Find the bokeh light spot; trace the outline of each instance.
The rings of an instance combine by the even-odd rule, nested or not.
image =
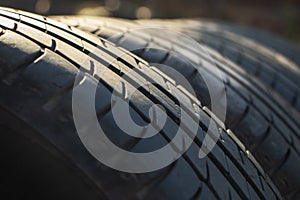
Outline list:
[[[49,0],[38,0],[35,5],[35,11],[38,13],[44,14],[48,12],[50,10],[51,6],[51,1]]]
[[[151,9],[145,6],[143,6],[139,7],[136,11],[136,17],[139,19],[150,19],[152,17],[152,13]]]

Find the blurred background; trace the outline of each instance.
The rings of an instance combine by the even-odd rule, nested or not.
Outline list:
[[[254,27],[262,29],[290,40],[299,45],[300,43],[300,0],[253,0],[249,1],[233,0],[0,0],[0,5],[38,13],[45,15],[85,15],[110,16],[135,19],[140,18],[191,18],[200,17],[205,18],[220,19]]]

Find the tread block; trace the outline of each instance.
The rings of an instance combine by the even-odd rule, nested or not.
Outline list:
[[[41,49],[38,45],[28,39],[24,38],[24,37],[9,30],[6,30],[5,34],[1,36],[0,37],[0,60],[1,70],[0,74],[1,76],[5,75],[5,73],[14,71],[15,70],[23,65],[25,65],[29,62],[39,54]]]

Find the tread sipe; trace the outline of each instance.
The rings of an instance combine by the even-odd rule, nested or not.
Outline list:
[[[216,64],[223,73],[225,81],[227,104],[227,113],[225,125],[232,130],[245,145],[259,162],[267,173],[271,176],[281,192],[288,198],[297,199],[297,194],[300,187],[300,178],[297,176],[300,163],[299,117],[296,110],[279,97],[270,95],[271,89],[260,81],[259,77],[249,75],[248,71],[242,67],[227,59],[223,55],[212,49],[206,47],[211,55],[215,60]],[[199,73],[194,73],[194,66],[187,62],[181,62],[187,59],[200,68],[203,72],[208,74],[213,81],[220,82],[210,67],[212,63],[206,56],[194,49],[192,44],[187,41],[182,41],[182,38],[171,38],[154,30],[152,33],[147,27],[166,27],[166,24],[172,24],[174,28],[178,23],[158,20],[151,21],[147,21],[146,26],[142,26],[142,21],[133,21],[104,18],[82,17],[62,17],[56,18],[65,23],[78,28],[109,39],[118,45],[128,49],[142,48],[142,50],[134,52],[139,56],[151,63],[157,63],[173,67],[186,77],[190,82],[193,87],[198,98],[204,106],[210,107],[210,97],[204,81]],[[168,69],[162,66],[160,69],[170,76],[172,76]],[[146,27],[146,32],[136,31]],[[295,116],[290,112],[294,110]],[[200,63],[198,58],[203,58]],[[232,47],[227,43],[228,48]],[[218,39],[217,32],[215,38]]]
[[[272,182],[259,166],[251,155],[231,133],[209,115],[206,109],[186,91],[181,91],[179,85],[173,85],[172,79],[162,72],[156,70],[146,62],[106,41],[44,17],[37,15],[5,8],[0,8],[0,45],[1,79],[0,88],[1,124],[0,128],[8,134],[2,134],[3,140],[9,142],[4,150],[10,153],[9,147],[13,146],[22,154],[24,145],[16,145],[15,141],[23,141],[29,146],[37,146],[55,159],[50,166],[63,166],[72,168],[76,181],[70,178],[68,183],[74,183],[73,189],[79,189],[82,183],[87,188],[84,194],[89,194],[92,199],[160,199],[282,199]],[[184,155],[171,165],[155,172],[136,174],[120,172],[106,167],[95,159],[85,148],[77,135],[72,114],[72,92],[75,79],[78,74],[83,78],[74,87],[87,82],[94,83],[100,77],[96,93],[96,103],[95,107],[99,122],[112,141],[126,149],[139,152],[148,151],[164,145],[170,141],[172,129],[178,128],[178,116],[175,99],[180,97],[187,100],[200,109],[192,110],[185,108],[191,118],[201,115],[197,136],[191,146]],[[168,125],[163,128],[158,134],[148,140],[129,137],[118,128],[112,117],[111,95],[115,80],[122,79],[127,85],[117,93],[124,97],[124,91],[134,89],[136,83],[140,80],[150,80],[157,77],[164,84],[168,83],[172,89],[168,90],[153,84],[148,85],[151,90],[141,86],[130,99],[130,109],[132,117],[140,123],[146,123],[149,119],[147,108],[157,103],[163,106],[167,112]],[[212,152],[202,159],[197,158],[204,134],[210,121],[215,124],[221,136]],[[5,171],[13,189],[22,178],[20,198],[28,198],[37,192],[31,188],[33,177],[14,176],[15,171]],[[22,168],[29,163],[20,162],[17,158],[8,164],[13,165],[15,170],[24,169],[27,175],[31,167]],[[34,177],[43,175],[43,167],[31,171]],[[63,199],[62,196],[52,194],[52,188],[48,186],[49,198]],[[130,69],[135,69],[137,73],[129,75]],[[43,161],[37,158],[35,161],[37,166]],[[63,192],[68,193],[68,187],[62,187]],[[82,93],[82,103],[87,97]],[[7,157],[20,154],[6,154]],[[67,186],[63,183],[57,182],[58,185]],[[82,62],[91,64],[82,66]],[[119,58],[117,62],[113,62],[115,58]],[[42,185],[38,180],[36,185]],[[123,79],[124,74],[129,76]],[[74,197],[80,199],[79,195]],[[126,58],[121,57],[125,54]]]

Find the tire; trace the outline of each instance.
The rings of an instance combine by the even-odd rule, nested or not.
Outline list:
[[[224,29],[242,36],[249,38],[263,45],[276,51],[285,56],[294,62],[299,66],[300,64],[300,51],[299,46],[288,41],[284,39],[267,32],[261,30],[231,23],[217,22],[221,29]]]
[[[298,63],[294,63],[291,59],[278,52],[264,46],[258,42],[252,40],[235,32],[241,32],[245,33],[247,31],[242,31],[242,27],[225,25],[225,23],[194,21],[185,21],[183,24],[180,20],[171,22],[160,20],[160,26],[180,31],[192,37],[199,42],[204,44],[218,51],[224,56],[239,65],[253,76],[257,77],[262,83],[266,85],[272,90],[276,92],[276,93],[271,94],[279,96],[287,101],[291,106],[295,107],[299,115],[300,107],[300,75],[300,68]],[[286,52],[290,51],[296,53],[296,47],[290,47]],[[154,22],[140,21],[138,22],[142,24],[151,24]],[[250,32],[251,28],[248,35],[255,35],[257,32]],[[281,50],[289,44],[284,45],[282,43]],[[258,34],[256,38],[260,38],[260,34]]]
[[[194,99],[188,92],[183,92],[175,88],[172,92],[153,85],[151,93],[142,88],[137,91],[138,96],[131,99],[130,110],[134,119],[142,122],[149,119],[147,108],[155,103],[155,98],[168,112],[168,125],[154,137],[146,141],[129,137],[122,136],[123,132],[118,128],[111,115],[111,103],[110,99],[115,78],[132,84],[143,77],[148,80],[152,77],[168,77],[164,74],[156,72],[144,61],[106,41],[41,16],[11,9],[0,8],[0,41],[1,81],[0,86],[1,124],[0,128],[6,133],[2,135],[4,149],[0,152],[12,161],[5,164],[7,171],[2,171],[7,179],[0,181],[12,183],[3,192],[19,190],[18,197],[24,199],[34,196],[42,197],[48,199],[70,197],[77,199],[135,199],[282,199],[275,187],[251,155],[234,136],[230,131],[224,130],[223,126],[202,107]],[[126,149],[138,151],[147,151],[169,142],[171,129],[178,126],[178,116],[173,112],[175,105],[173,92],[177,92],[180,98],[188,99],[200,108],[198,111],[186,110],[194,117],[196,111],[202,118],[195,141],[183,156],[171,165],[155,172],[139,174],[120,172],[105,166],[98,161],[87,151],[77,134],[72,113],[72,90],[85,82],[92,82],[97,81],[96,76],[100,76],[100,70],[106,70],[97,86],[96,103],[95,108],[98,114],[98,120],[105,130],[107,135],[116,143]],[[203,138],[204,130],[210,121],[220,129],[221,136],[212,152],[206,157],[200,160],[197,155]],[[139,73],[132,77],[123,80],[119,66],[112,62],[107,68],[104,63],[114,60],[112,56],[120,57],[124,52],[127,56],[125,60],[120,59],[124,67],[122,73],[127,74],[129,69],[137,69]],[[51,182],[46,175],[44,160],[49,160]],[[53,194],[52,188],[47,186],[56,184],[60,190],[58,194]],[[91,68],[80,65],[86,60],[91,62]],[[48,194],[41,194],[31,187],[43,188],[39,191],[48,192]],[[70,195],[70,188],[66,187],[69,182],[71,189],[79,189]],[[52,177],[51,174],[65,172],[57,177]],[[74,83],[78,74],[81,78],[79,82]],[[38,149],[41,155],[33,155]],[[82,94],[82,103],[87,98]],[[16,172],[23,176],[13,176]],[[27,162],[26,158],[35,163]],[[18,188],[16,183],[22,183]],[[41,159],[45,156],[50,159]],[[17,156],[14,160],[11,156]]]
[[[291,107],[287,108],[281,99],[270,97],[268,93],[269,89],[259,82],[256,78],[251,76],[239,66],[236,65],[213,50],[209,50],[210,54],[216,59],[216,63],[224,74],[227,100],[227,114],[225,125],[232,130],[252,153],[268,174],[272,177],[274,182],[285,197],[291,199],[297,199],[300,186],[300,180],[297,176],[300,159],[299,148],[300,144],[299,137],[299,124],[298,120],[290,116],[289,111],[294,109]],[[198,73],[194,73],[194,69],[192,65],[181,61],[186,58],[198,65],[194,58],[200,54],[195,54],[191,43],[181,42],[179,37],[172,40],[154,32],[146,32],[142,34],[135,35],[131,30],[144,27],[136,23],[124,20],[119,20],[100,18],[91,18],[61,17],[60,21],[83,30],[96,34],[101,37],[109,38],[118,45],[128,49],[135,49],[136,46],[141,47],[145,50],[134,52],[150,63],[158,63],[172,66],[186,77],[194,88],[198,98],[204,106],[210,107],[209,97],[209,93],[202,78]],[[197,65],[209,72],[209,65],[205,66],[205,62],[201,61],[203,66]],[[168,74],[168,69],[159,68],[165,73],[172,77],[172,74]],[[211,79],[218,81],[214,74],[211,71]],[[173,51],[177,52],[176,56],[171,56]],[[151,26],[159,26],[159,23],[155,25],[155,20]],[[166,50],[164,51],[150,48],[157,48]],[[114,38],[115,35],[119,36]]]
[[[133,21],[123,20],[116,22],[119,20],[101,18],[101,22],[97,26],[107,26],[111,28],[107,29],[101,30],[95,26],[91,27],[82,23],[80,25],[85,31],[96,32],[101,32],[101,35],[110,37],[111,36],[118,33],[118,31],[127,26],[134,27],[138,24],[141,26],[154,26],[179,31],[186,34],[202,44],[203,44],[216,50],[237,64],[268,87],[271,92],[272,90],[272,95],[282,99],[289,106],[296,108],[294,115],[299,116],[300,108],[300,67],[290,59],[277,52],[241,35],[237,34],[230,30],[240,30],[234,26],[225,26],[226,23],[195,20],[143,20]],[[76,26],[72,20],[68,20],[64,18],[65,22]],[[106,25],[105,21],[112,21]],[[56,19],[60,20],[60,16]],[[89,18],[89,22],[93,19]],[[255,35],[255,32],[250,34]],[[297,49],[295,47],[291,49]]]

